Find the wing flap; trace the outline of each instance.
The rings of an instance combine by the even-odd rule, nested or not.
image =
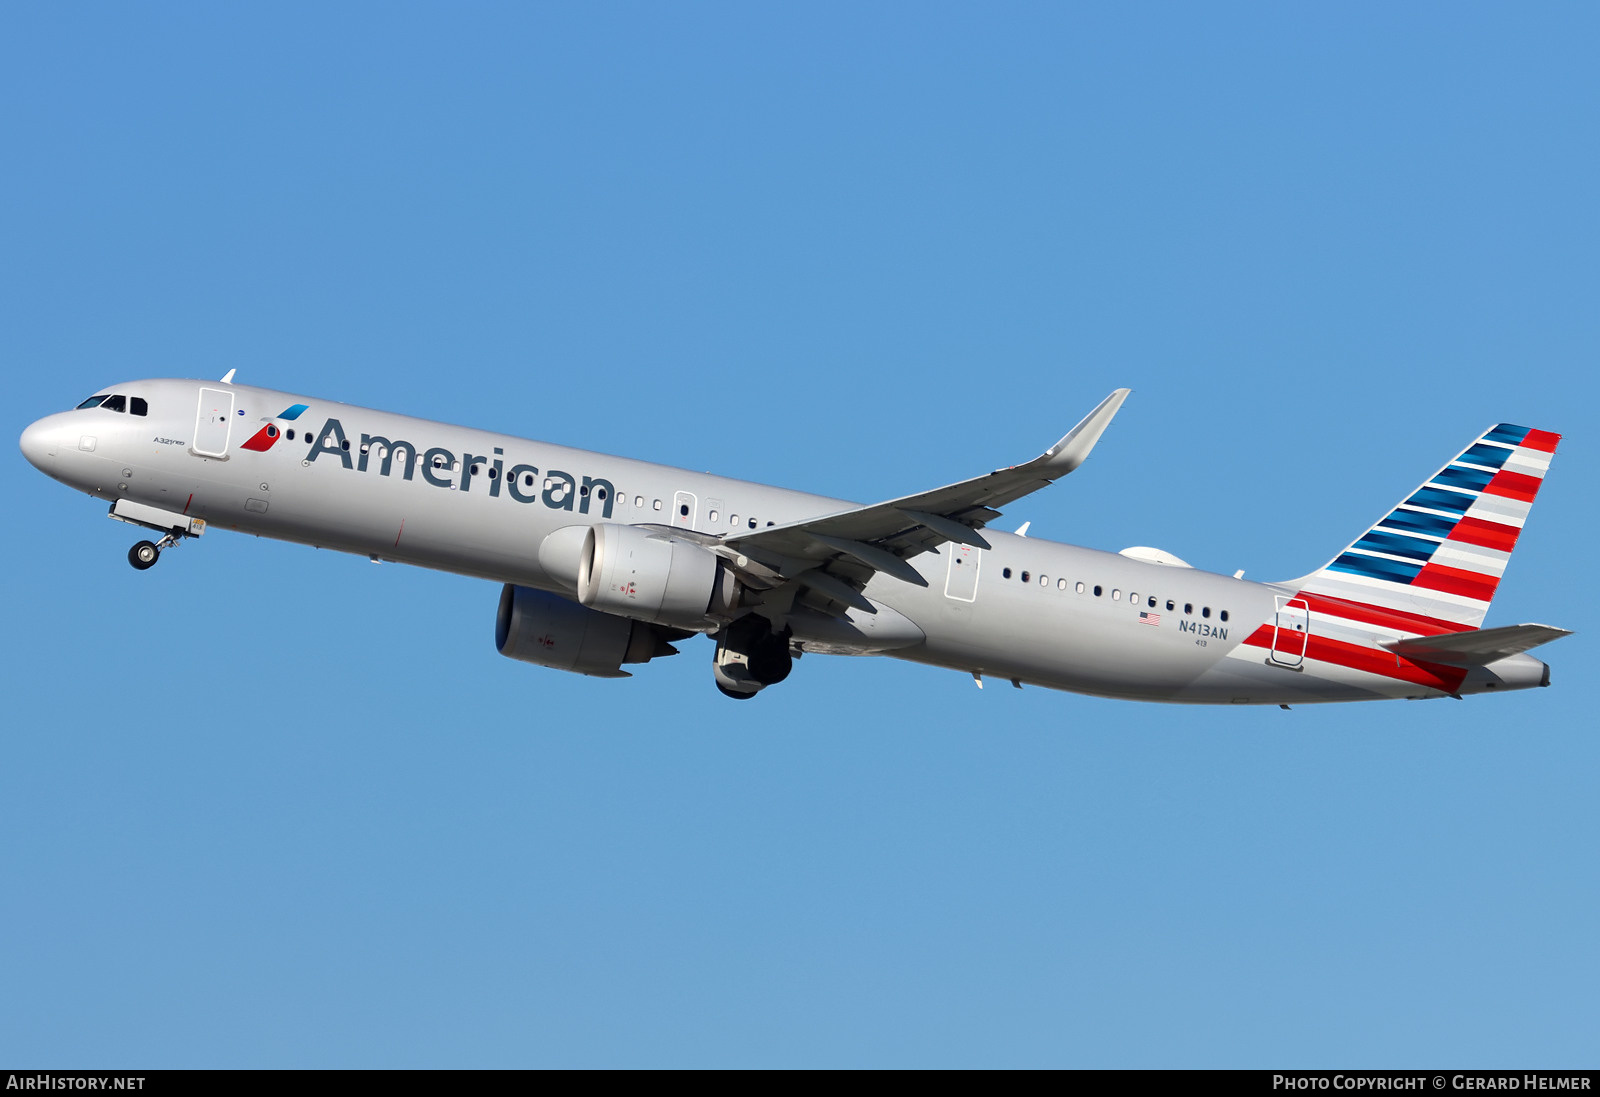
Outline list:
[[[1403,639],[1384,643],[1383,647],[1409,659],[1462,667],[1485,666],[1498,660],[1522,653],[1542,644],[1570,635],[1571,631],[1544,625],[1528,623],[1502,627]]]

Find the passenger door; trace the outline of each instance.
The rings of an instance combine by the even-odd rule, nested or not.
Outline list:
[[[194,438],[190,451],[201,456],[223,459],[226,455],[232,423],[234,395],[231,391],[205,388],[200,389]]]
[[[1279,665],[1296,667],[1303,664],[1309,639],[1309,605],[1304,599],[1279,596],[1275,624],[1273,643],[1270,659]]]

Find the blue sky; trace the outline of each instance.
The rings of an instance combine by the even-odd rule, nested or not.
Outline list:
[[[119,379],[216,375],[871,502],[1031,457],[1117,385],[1135,393],[1085,468],[1006,513],[1001,526],[1108,549],[1150,543],[1214,570],[1280,579],[1316,568],[1486,426],[1503,419],[1567,435],[1488,623],[1545,622],[1580,630],[1547,650],[1555,687],[1512,696],[1348,707],[1216,711],[1118,703],[1041,690],[977,689],[962,675],[883,660],[805,659],[781,688],[738,706],[713,690],[704,640],[620,683],[513,664],[493,653],[493,585],[217,532],[140,575],[124,562],[131,533],[14,456],[4,488],[14,550],[4,581],[8,713],[0,766],[0,1062],[46,1066],[1042,1065],[1093,1066],[1593,1066],[1600,866],[1591,701],[1597,318],[1597,15],[1591,6],[978,5],[166,5],[10,7],[0,14],[0,317],[10,433]]]

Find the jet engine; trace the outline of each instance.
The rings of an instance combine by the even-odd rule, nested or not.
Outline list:
[[[740,590],[735,576],[722,559],[700,544],[631,525],[606,523],[589,526],[566,526],[551,533],[540,546],[539,561],[546,573],[573,591],[582,605],[602,612],[689,630],[711,629],[731,618]]]
[[[502,655],[522,661],[597,677],[630,677],[630,672],[621,670],[622,664],[635,664],[678,653],[669,641],[684,638],[694,633],[662,627],[600,612],[549,592],[506,584],[501,595],[496,622],[496,647]]]

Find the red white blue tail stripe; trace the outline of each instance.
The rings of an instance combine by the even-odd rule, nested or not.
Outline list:
[[[1370,682],[1375,696],[1389,691],[1395,681],[1437,692],[1456,693],[1467,670],[1406,657],[1381,645],[1397,640],[1469,631],[1481,626],[1561,436],[1510,424],[1499,424],[1482,435],[1323,568],[1292,584],[1284,584],[1278,621],[1269,620],[1245,638],[1236,656],[1267,650],[1269,662],[1283,660],[1282,617],[1299,620],[1306,631],[1289,637],[1296,662],[1342,668],[1351,684]]]
[[[1427,635],[1480,627],[1560,439],[1559,434],[1501,423],[1484,434],[1328,564],[1299,583],[1301,595],[1335,601],[1352,612],[1337,615],[1376,624],[1375,615],[1404,633]]]

